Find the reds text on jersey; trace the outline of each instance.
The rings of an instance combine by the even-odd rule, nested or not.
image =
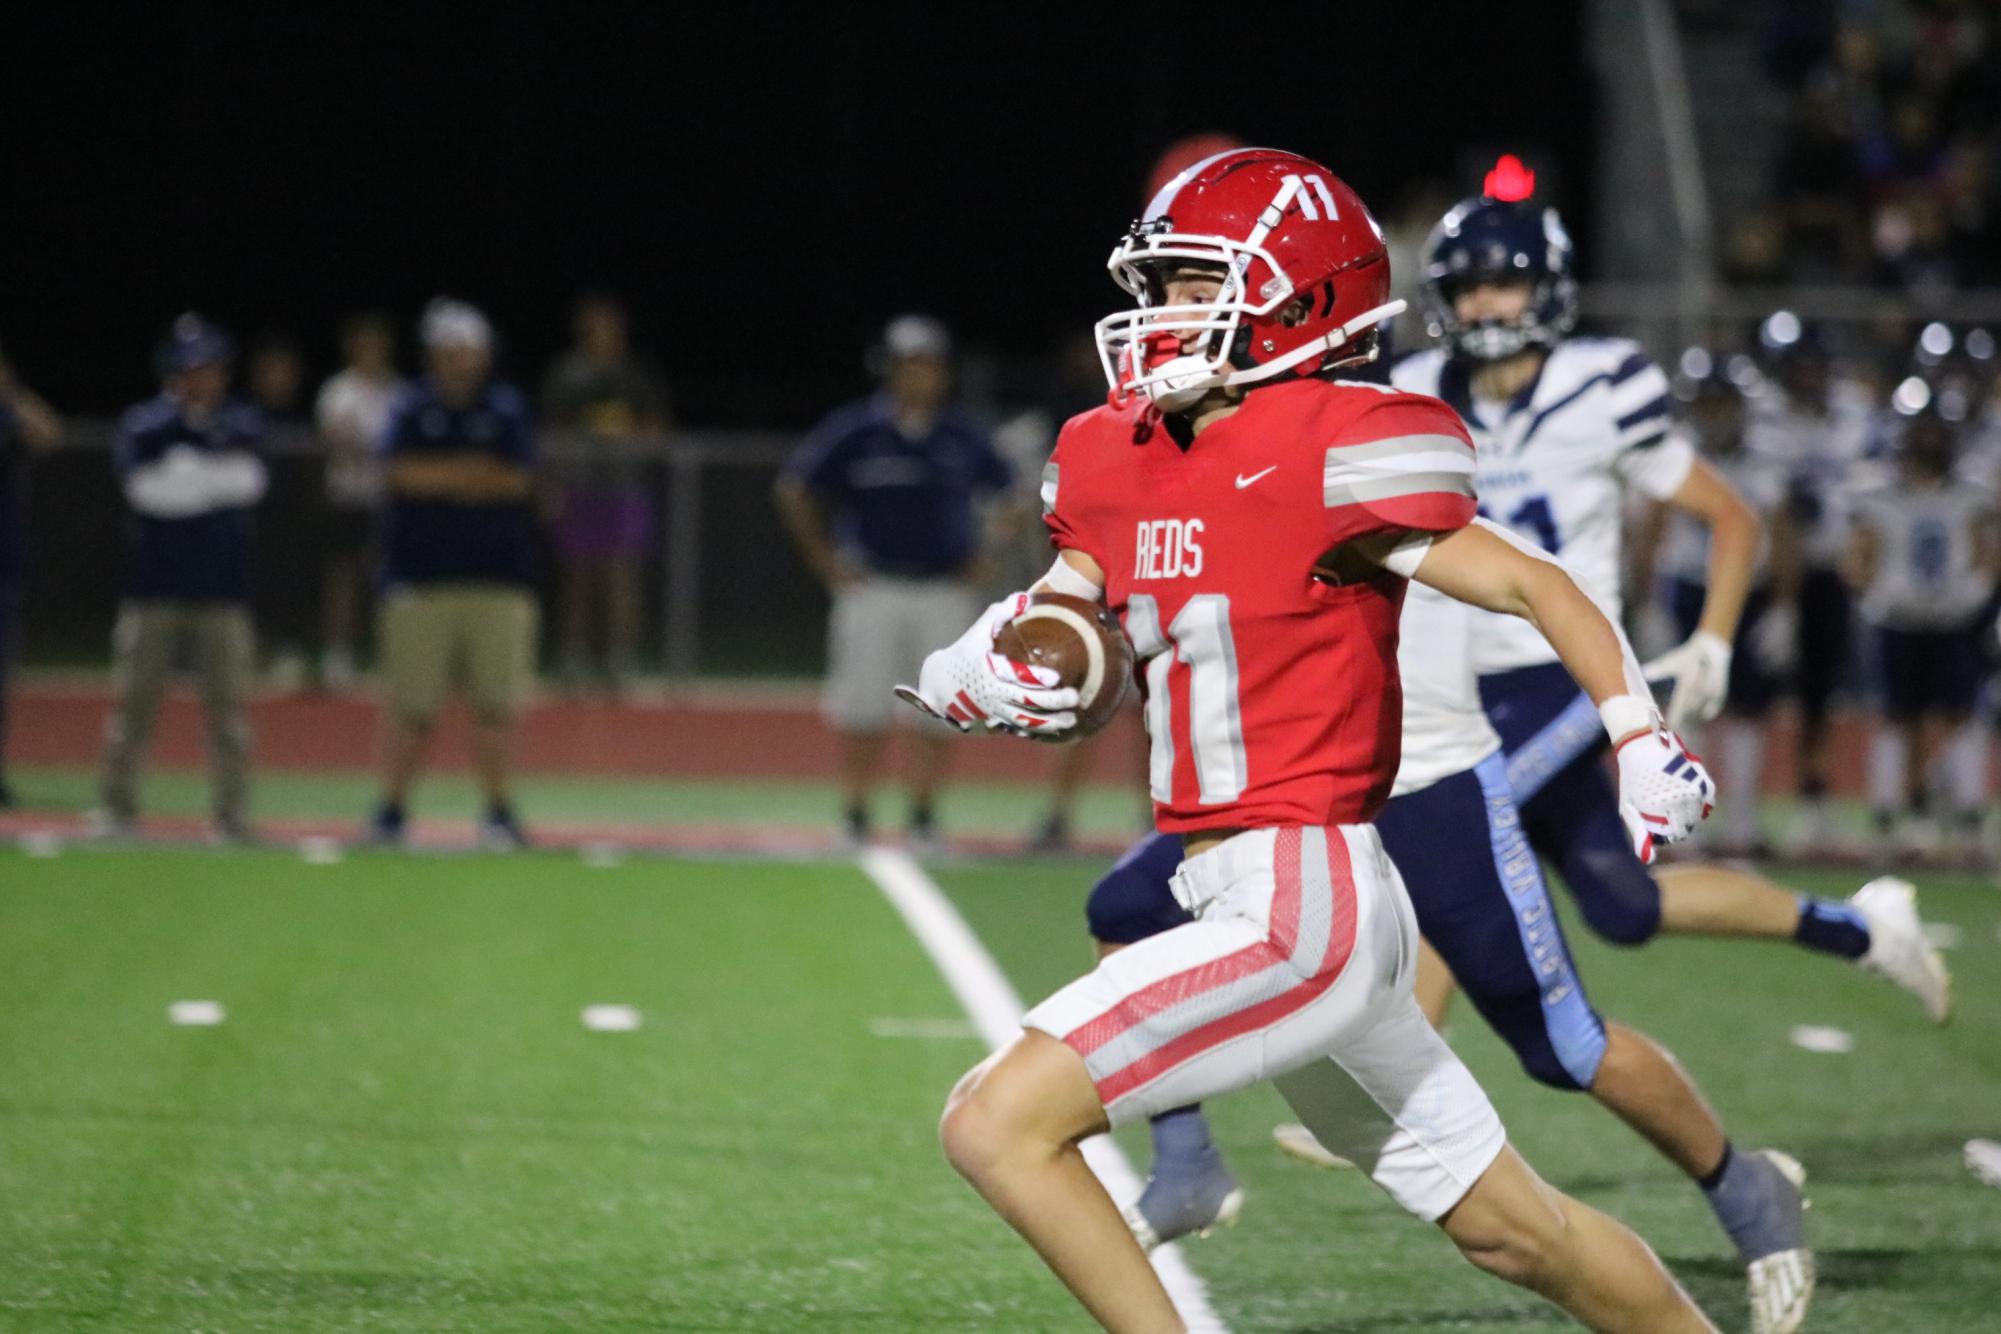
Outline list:
[[[1455,415],[1435,400],[1370,385],[1301,379],[1261,388],[1183,449],[1149,407],[1101,408],[1066,424],[1044,478],[1045,517],[1055,545],[1091,555],[1107,576],[1106,598],[1137,649],[1151,745],[1150,781],[1159,828],[1172,832],[1280,825],[1328,825],[1368,821],[1386,798],[1398,764],[1401,701],[1395,654],[1403,580],[1383,570],[1337,587],[1313,574],[1334,549],[1373,532],[1456,530],[1474,516],[1472,445]]]

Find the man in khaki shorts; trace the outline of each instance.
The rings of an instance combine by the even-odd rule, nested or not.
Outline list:
[[[868,799],[893,716],[900,718],[891,688],[913,673],[933,644],[954,634],[979,606],[970,578],[980,547],[975,495],[1004,492],[1011,473],[983,431],[951,406],[950,339],[942,325],[926,316],[904,315],[890,323],[872,361],[883,382],[881,393],[833,412],[802,444],[776,485],[777,506],[806,561],[832,594],[828,674],[822,710],[841,739],[845,834],[857,846],[869,837]],[[933,803],[952,733],[928,727],[917,744],[911,771],[910,839],[921,848],[934,837]]]
[[[217,836],[232,843],[251,839],[247,808],[250,735],[244,704],[254,663],[254,636],[249,608],[252,510],[266,490],[267,470],[254,450],[263,429],[258,413],[228,396],[235,346],[224,332],[191,313],[178,318],[155,354],[163,392],[129,410],[122,418],[113,460],[126,506],[130,565],[114,634],[114,710],[109,720],[99,807],[91,823],[100,835],[128,834],[137,824],[139,777],[162,696],[175,669],[185,659],[197,668],[213,767],[212,806]]]
[[[533,678],[538,611],[534,598],[533,440],[525,401],[514,387],[491,379],[493,331],[483,315],[467,303],[441,298],[428,305],[420,328],[430,373],[396,403],[381,443],[387,496],[383,546],[385,591],[378,614],[378,640],[388,695],[384,791],[370,823],[374,842],[400,844],[406,828],[406,801],[445,697],[456,680],[462,687],[473,714],[477,773],[485,804],[478,835],[483,846],[498,850],[518,849],[528,842],[509,799],[509,732],[519,704]]]

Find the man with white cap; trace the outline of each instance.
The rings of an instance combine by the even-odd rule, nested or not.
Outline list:
[[[387,736],[382,795],[370,827],[376,842],[399,843],[405,834],[406,803],[436,719],[456,675],[473,713],[476,769],[485,804],[479,830],[481,845],[504,851],[527,843],[509,796],[509,729],[533,674],[538,611],[533,592],[535,558],[533,440],[527,406],[518,389],[492,379],[493,330],[482,312],[465,302],[440,297],[426,307],[420,328],[429,373],[397,402],[381,442],[386,494],[382,548],[384,593],[379,610],[378,640],[387,691]]]
[[[896,706],[890,687],[916,669],[933,644],[948,637],[978,609],[970,575],[981,551],[974,497],[1005,491],[1012,475],[984,431],[951,406],[951,343],[944,325],[925,315],[903,315],[889,323],[870,363],[883,382],[880,393],[832,412],[801,444],[778,481],[774,499],[807,564],[832,594],[828,676],[823,706],[829,724],[841,737],[845,833],[857,845],[869,837],[868,798]],[[934,838],[933,804],[951,734],[940,727],[919,739],[911,771],[910,839],[921,848]]]

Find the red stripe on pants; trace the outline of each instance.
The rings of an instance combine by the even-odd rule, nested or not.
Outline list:
[[[1225,1041],[1284,1019],[1325,993],[1344,970],[1355,943],[1357,908],[1351,861],[1345,840],[1337,829],[1326,830],[1328,871],[1332,895],[1329,938],[1319,971],[1279,995],[1224,1016],[1176,1038],[1098,1081],[1099,1097],[1107,1104]],[[1274,858],[1275,888],[1267,939],[1221,959],[1172,976],[1146,988],[1065,1038],[1084,1055],[1168,1007],[1290,960],[1296,947],[1303,895],[1301,865],[1302,831],[1294,826],[1277,832]]]

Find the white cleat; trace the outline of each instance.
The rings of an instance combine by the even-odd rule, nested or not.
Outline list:
[[[1752,1334],[1795,1334],[1805,1323],[1815,1288],[1816,1270],[1812,1249],[1800,1248],[1766,1255],[1748,1265],[1748,1293],[1752,1319]],[[1797,1188],[1803,1189],[1807,1173],[1795,1158],[1778,1150],[1767,1149],[1758,1151]],[[1810,1207],[1802,1197],[1801,1208]]]
[[[1915,886],[1895,876],[1884,876],[1868,882],[1848,900],[1868,924],[1871,940],[1869,949],[1859,962],[1866,969],[1913,993],[1934,1023],[1945,1024],[1951,1011],[1951,979],[1937,949],[1929,942],[1917,912]]]
[[[1273,1128],[1273,1139],[1280,1151],[1291,1157],[1318,1167],[1337,1170],[1351,1170],[1356,1167],[1353,1162],[1326,1149],[1306,1127],[1298,1123],[1280,1123]]]

